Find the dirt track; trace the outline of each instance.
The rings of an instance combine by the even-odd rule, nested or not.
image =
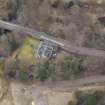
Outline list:
[[[90,85],[93,84],[93,85],[96,84],[105,83],[105,76],[97,75],[98,76],[93,76],[79,79],[75,80],[62,81],[54,82],[46,84],[43,85],[45,85],[52,88],[76,88],[80,86]]]

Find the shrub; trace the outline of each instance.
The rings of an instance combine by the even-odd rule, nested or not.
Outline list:
[[[25,80],[28,80],[29,79],[28,76],[28,70],[26,66],[27,65],[22,64],[22,66],[21,64],[19,68],[18,79],[23,81]]]
[[[74,101],[71,101],[68,103],[68,105],[102,105],[102,104],[99,103],[100,102],[100,99],[102,101],[102,98],[104,103],[104,97],[105,97],[105,95],[104,95],[105,92],[102,91],[96,91],[92,93],[84,93],[80,91],[75,92],[75,95],[76,96]],[[103,105],[104,105],[104,104]]]
[[[55,65],[52,64],[48,61],[47,61],[42,64],[38,64],[37,67],[37,71],[38,72],[37,75],[38,73],[37,78],[38,79],[42,81],[44,81],[48,79],[53,76],[55,69]]]
[[[65,80],[70,79],[74,78],[73,79],[78,77],[84,69],[82,64],[82,60],[78,58],[78,59],[75,57],[68,57],[70,58],[65,58],[62,64],[58,63],[60,62],[55,62],[55,60],[51,60],[38,63],[35,65],[30,65],[29,67],[26,65],[22,63],[16,58],[16,60],[10,63],[7,68],[6,71],[9,78],[12,78],[20,80],[27,80],[32,79],[30,80],[37,79],[43,82],[47,80],[56,80],[60,79]]]
[[[10,64],[5,65],[5,76],[9,79],[13,78],[14,80],[16,77],[16,73],[18,70],[18,66],[19,62],[15,60],[9,63]]]
[[[65,58],[63,64],[61,65],[62,73],[62,78],[65,79],[69,79],[78,77],[83,70],[84,70],[81,59],[75,58],[76,57],[72,57],[68,58]]]
[[[28,80],[28,68],[25,64],[21,63],[18,59],[15,59],[15,60],[11,62],[7,65],[6,64],[5,72],[5,76],[9,78],[7,79],[12,79],[10,78],[14,79],[23,80],[21,81],[26,80]]]
[[[8,51],[10,55],[11,54],[19,47],[18,41],[17,43],[15,36],[11,34],[7,34],[6,36],[8,41],[9,47],[7,49],[6,47],[7,53]]]
[[[53,80],[60,79],[65,80],[77,78],[79,75],[80,77],[81,72],[83,72],[84,68],[82,64],[82,60],[78,58],[74,57],[67,57],[69,58],[65,58],[63,62],[61,64],[58,62],[50,61],[46,61],[42,63],[37,64],[35,68],[35,71],[37,71],[37,75],[36,78],[42,81],[48,80],[49,79]]]
[[[74,4],[74,2],[72,1],[70,1],[64,4],[64,9],[68,9],[72,7]]]
[[[57,8],[59,6],[60,2],[59,0],[51,0],[53,1],[49,1],[51,2],[51,6],[54,8]]]
[[[13,41],[10,41],[10,51],[11,53],[15,51],[19,46],[18,43],[15,42],[15,40],[11,40]]]

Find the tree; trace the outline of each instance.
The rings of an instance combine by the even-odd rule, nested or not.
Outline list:
[[[62,78],[65,79],[69,79],[78,77],[83,70],[84,70],[83,67],[81,60],[81,59],[73,57],[68,57],[70,58],[65,58],[63,64],[61,65],[62,73]]]
[[[42,64],[38,64],[37,67],[37,71],[38,73],[37,78],[41,80],[42,81],[44,81],[48,79],[54,75],[55,67],[56,66],[50,63],[52,62],[47,61]]]
[[[19,70],[18,79],[24,81],[29,79],[28,76],[28,70],[26,66],[27,65],[22,64],[21,66],[20,64]]]
[[[22,62],[19,61],[21,60],[16,59],[14,60],[7,65],[6,64],[5,72],[5,76],[9,78],[7,79],[12,79],[10,78],[15,79],[22,80],[22,81],[30,79],[27,77],[29,76],[28,73],[28,69],[27,65],[22,63]]]
[[[102,105],[102,104],[99,104],[100,100],[102,101],[103,98],[103,101],[104,101],[104,98],[103,97],[105,97],[105,95],[104,94],[105,92],[102,91],[96,91],[92,93],[84,93],[82,91],[77,91],[77,92],[75,92],[75,97],[74,98],[76,99],[74,101],[71,101],[68,103],[68,105]],[[104,105],[104,104],[103,105]]]
[[[16,74],[19,68],[19,61],[18,60],[14,60],[5,65],[5,73],[4,73],[7,78],[9,79],[13,78],[11,79],[14,79],[16,78]]]

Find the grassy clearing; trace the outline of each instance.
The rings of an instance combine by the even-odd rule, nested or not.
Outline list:
[[[24,39],[22,47],[21,46],[20,50],[18,54],[18,58],[21,60],[27,61],[31,63],[34,63],[38,60],[34,58],[36,57],[33,55],[33,50],[35,47],[36,49],[39,43],[40,42],[35,39],[31,38],[27,36],[28,37],[24,37],[26,38]]]

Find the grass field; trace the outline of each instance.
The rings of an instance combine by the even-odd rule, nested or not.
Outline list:
[[[33,55],[33,50],[35,47],[36,49],[39,43],[39,41],[35,39],[31,38],[27,36],[27,38],[26,36],[23,42],[23,44],[19,51],[18,56],[18,57],[20,60],[24,60],[25,62],[34,63],[37,61],[37,60],[34,54]]]

